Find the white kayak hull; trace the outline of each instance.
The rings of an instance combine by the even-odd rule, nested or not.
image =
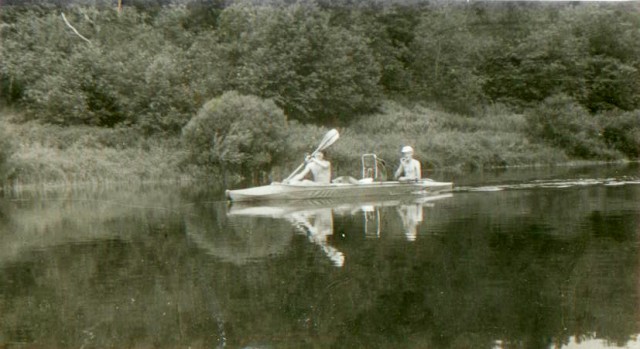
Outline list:
[[[452,193],[447,192],[445,193],[435,193],[428,195],[416,195],[396,197],[338,198],[340,199],[315,199],[287,201],[247,201],[235,202],[228,206],[227,216],[249,216],[279,218],[285,218],[292,214],[303,212],[316,212],[320,210],[330,209],[336,214],[343,214],[352,215],[357,211],[371,211],[377,207],[393,207],[405,205],[415,205],[428,206],[433,205],[433,202],[453,197]]]
[[[416,194],[420,195],[451,191],[453,184],[450,182],[438,182],[426,179],[415,182],[403,183],[396,181],[388,181],[356,184],[346,183],[333,183],[324,185],[316,184],[291,184],[273,183],[269,185],[244,189],[232,190],[226,190],[226,197],[233,202],[246,201],[289,200],[328,199],[351,197],[392,196],[396,196]]]

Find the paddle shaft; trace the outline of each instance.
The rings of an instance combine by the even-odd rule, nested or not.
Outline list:
[[[295,175],[303,168],[306,163],[306,161],[303,163],[290,174],[285,180],[285,181],[289,180]],[[311,157],[315,156],[315,154],[320,150],[319,148],[315,150],[310,156]]]
[[[310,156],[311,157],[315,156],[318,152],[325,149],[335,142],[339,137],[338,131],[332,128],[325,136],[320,144],[316,149]],[[284,181],[288,181],[301,170],[304,166],[306,162],[303,162],[300,166],[293,171]]]

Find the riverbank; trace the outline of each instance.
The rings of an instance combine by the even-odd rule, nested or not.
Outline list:
[[[395,169],[399,148],[410,143],[416,150],[416,157],[422,162],[424,175],[442,171],[461,173],[484,169],[516,167],[547,166],[574,162],[583,163],[588,160],[571,158],[561,149],[531,139],[526,135],[527,126],[525,116],[498,109],[488,110],[482,115],[474,118],[442,112],[422,106],[405,106],[392,102],[386,102],[378,113],[364,117],[340,128],[340,140],[325,151],[332,163],[334,174],[360,176],[360,154],[375,153],[381,159],[386,160],[388,174]],[[82,126],[65,127],[20,121],[15,115],[3,115],[1,125],[13,147],[8,163],[5,187],[12,188],[108,185],[114,183],[177,182],[208,181],[222,183],[222,178],[212,169],[190,164],[180,135],[162,135],[146,136],[132,127],[109,128]],[[300,164],[304,154],[313,150],[328,128],[294,122],[288,124],[287,157],[273,168],[265,180],[277,180],[287,175]],[[246,180],[240,174],[230,174],[227,185],[233,185]]]
[[[68,186],[83,186],[108,185],[112,183],[131,183],[193,180],[198,171],[181,162],[184,157],[179,137],[144,137],[131,128],[120,128],[110,129],[95,127],[63,127],[30,122],[26,123],[4,122],[3,126],[12,146],[12,153],[8,161],[5,189],[20,190],[27,188],[41,189]]]

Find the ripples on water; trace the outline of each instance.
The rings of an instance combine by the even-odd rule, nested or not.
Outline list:
[[[61,348],[103,347],[214,348],[344,347],[349,348],[577,348],[638,347],[636,335],[640,331],[639,270],[640,178],[637,166],[578,169],[559,174],[502,172],[492,176],[456,178],[454,192],[421,199],[376,198],[363,202],[343,201],[228,206],[217,194],[197,193],[190,188],[149,187],[66,192],[8,197],[0,200],[0,347]]]
[[[597,185],[612,186],[637,185],[640,184],[640,179],[628,176],[624,176],[620,178],[592,179],[567,179],[545,180],[537,180],[527,183],[505,184],[490,186],[465,186],[455,187],[453,191],[458,192],[476,191],[485,192],[498,191],[510,189],[516,190],[521,189],[550,188],[558,188],[556,189],[569,188],[579,186],[593,186]]]

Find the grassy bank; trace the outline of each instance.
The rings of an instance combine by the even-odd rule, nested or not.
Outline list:
[[[364,143],[365,147],[379,154],[383,158],[396,163],[400,147],[404,144],[411,144],[416,150],[416,155],[426,169],[448,169],[471,170],[492,167],[558,163],[568,160],[563,151],[535,142],[530,141],[525,132],[527,127],[525,118],[521,115],[499,110],[488,110],[481,116],[473,118],[438,111],[419,106],[408,108],[392,103],[386,103],[381,113],[354,124],[349,131],[354,141],[339,145],[336,149],[337,154],[345,154],[359,143]]]
[[[459,172],[498,167],[548,165],[563,163],[571,160],[563,150],[538,142],[530,140],[526,133],[527,123],[524,116],[496,108],[486,110],[483,115],[474,118],[439,111],[419,105],[408,107],[392,102],[386,102],[377,114],[366,116],[341,129],[341,139],[325,151],[337,173],[358,176],[360,168],[360,155],[364,153],[374,153],[387,162],[388,171],[394,171],[397,164],[400,148],[407,143],[415,148],[415,157],[420,160],[426,173],[436,170],[453,170]],[[320,140],[326,130],[311,126],[295,124],[290,127],[292,155],[302,158],[300,154],[313,150],[310,139]]]
[[[182,162],[184,156],[179,137],[143,137],[136,130],[125,128],[109,129],[94,127],[63,127],[33,123],[19,123],[3,122],[3,126],[13,148],[12,154],[8,161],[5,186],[15,190],[23,188],[43,186],[47,187],[89,185],[129,182],[135,183],[148,182],[192,180],[198,172],[198,168],[191,168]]]
[[[425,175],[438,170],[453,170],[458,172],[497,167],[550,165],[579,160],[570,158],[563,150],[532,139],[527,136],[527,124],[525,116],[496,108],[486,110],[483,115],[472,118],[443,112],[423,106],[405,106],[392,102],[386,102],[378,113],[364,117],[340,128],[340,140],[325,151],[333,164],[334,175],[346,175],[359,176],[361,153],[375,153],[387,162],[387,172],[395,171],[400,147],[408,143],[416,149],[416,158],[422,162]],[[13,147],[8,163],[7,185],[12,188],[37,185],[60,186],[87,184],[105,184],[119,182],[144,182],[210,180],[214,182],[222,180],[216,171],[188,164],[185,148],[179,135],[147,137],[134,128],[104,128],[83,126],[67,127],[10,121],[17,119],[4,115],[2,125]],[[280,180],[299,165],[305,153],[313,150],[328,128],[294,122],[290,122],[287,128],[287,157],[273,168],[269,176],[271,180]],[[243,177],[236,174],[229,177],[237,183]]]

